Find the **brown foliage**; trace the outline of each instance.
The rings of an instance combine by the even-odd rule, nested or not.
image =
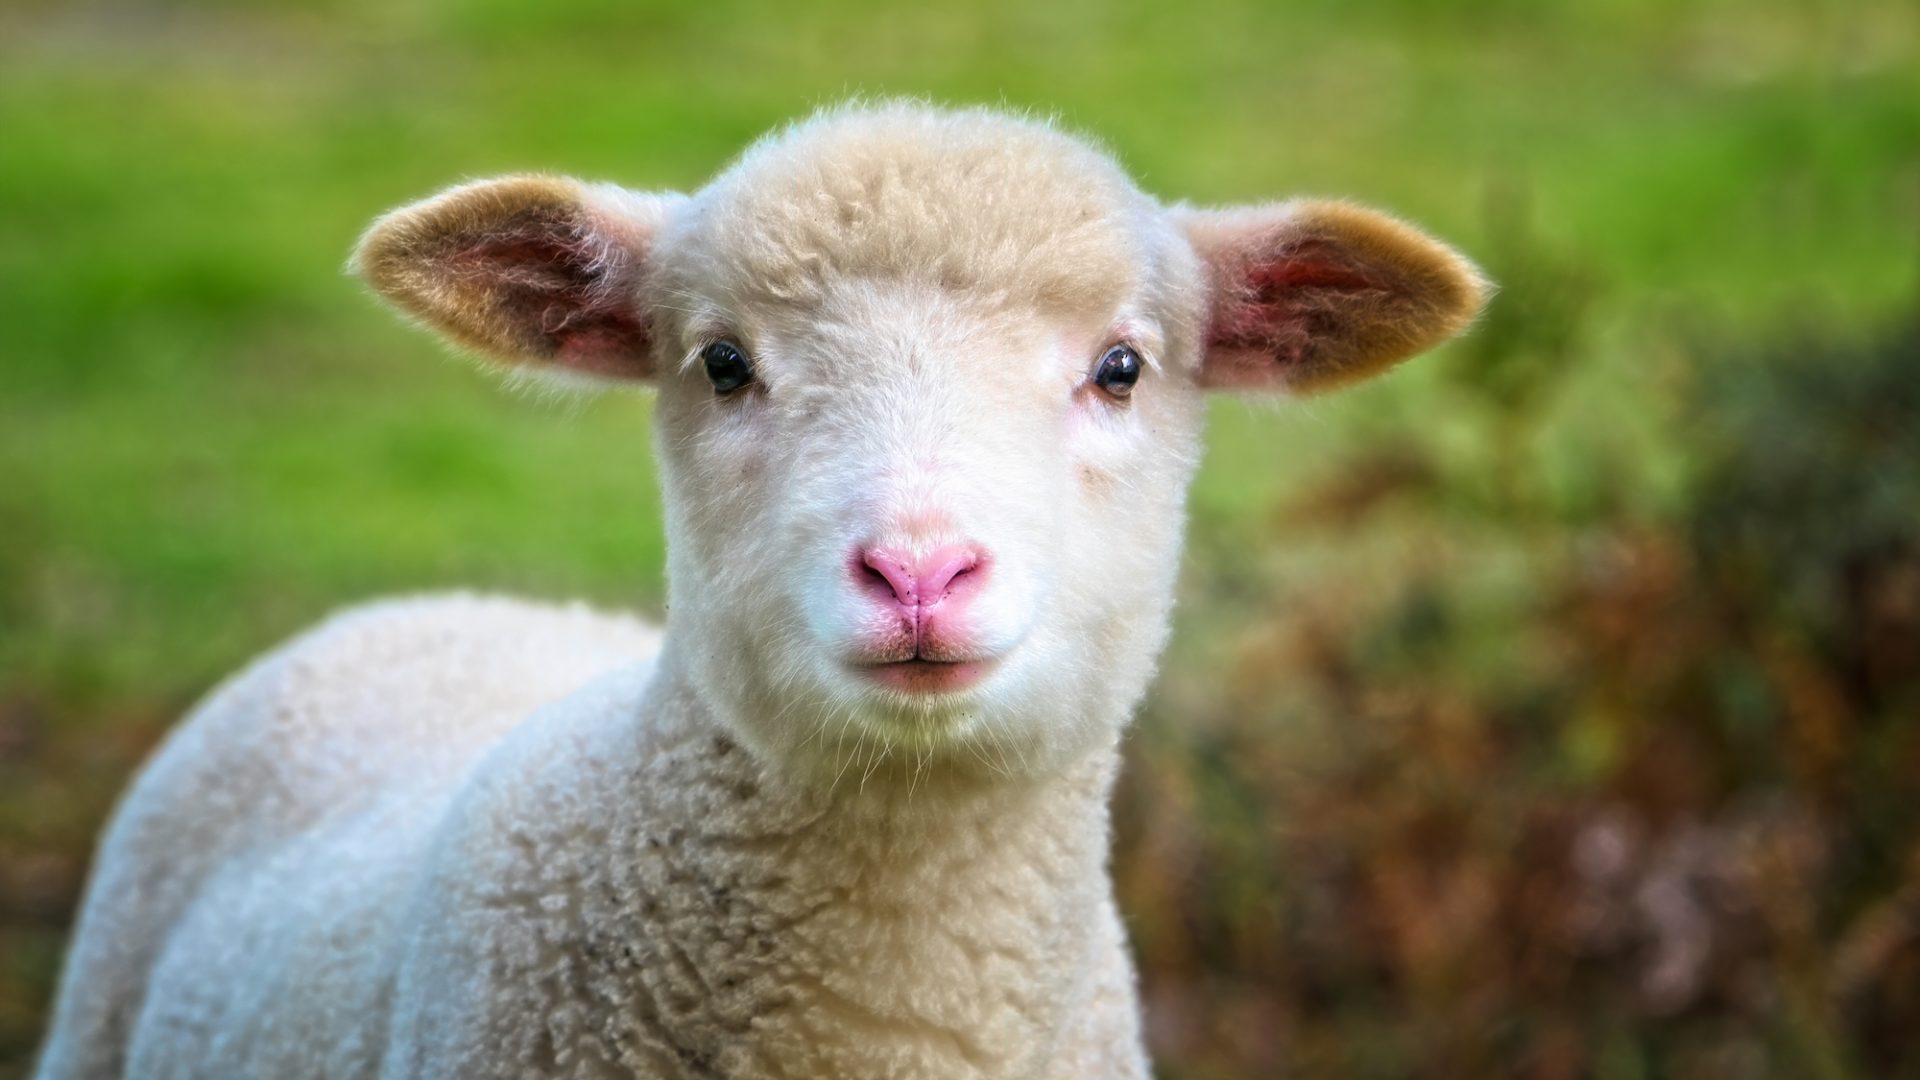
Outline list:
[[[1334,572],[1251,616],[1228,681],[1188,695],[1171,686],[1145,721],[1118,803],[1118,878],[1140,954],[1156,1053],[1175,1076],[1920,1077],[1920,714],[1920,391],[1912,381],[1920,334],[1902,333],[1864,347],[1698,358],[1681,412],[1698,418],[1681,441],[1694,475],[1679,509],[1629,514],[1630,493],[1605,492],[1574,507],[1534,494],[1523,453],[1495,491],[1451,479],[1408,444],[1356,462],[1281,515],[1288,537],[1393,527],[1458,540],[1444,557],[1391,568],[1386,586],[1363,592]],[[1521,329],[1494,332],[1493,353],[1459,360],[1502,375],[1476,403],[1494,441],[1518,447],[1550,386],[1517,386],[1511,350],[1567,343]],[[1519,539],[1526,586],[1489,602],[1460,573],[1487,534]]]

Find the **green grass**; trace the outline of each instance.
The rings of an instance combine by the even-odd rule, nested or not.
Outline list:
[[[379,310],[338,269],[357,232],[379,211],[457,179],[533,167],[651,187],[696,187],[758,132],[850,95],[906,94],[1049,111],[1107,141],[1153,192],[1206,203],[1337,193],[1402,211],[1503,270],[1520,269],[1497,304],[1552,305],[1537,266],[1565,267],[1576,282],[1565,349],[1585,361],[1580,376],[1545,399],[1519,445],[1496,445],[1460,406],[1463,363],[1453,354],[1342,397],[1273,410],[1222,402],[1193,506],[1202,582],[1239,582],[1274,597],[1352,541],[1322,534],[1280,549],[1268,542],[1275,506],[1368,445],[1410,438],[1454,477],[1494,476],[1501,454],[1537,456],[1556,497],[1577,508],[1599,471],[1630,473],[1642,512],[1656,513],[1687,467],[1673,361],[1675,334],[1690,327],[1758,337],[1809,324],[1862,325],[1914,296],[1920,209],[1920,17],[1903,2],[1469,3],[990,3],[877,8],[849,3],[368,0],[95,5],[29,0],[0,11],[0,779],[0,857],[52,859],[52,901],[0,900],[11,949],[0,995],[0,1075],[32,1044],[67,901],[106,799],[164,720],[238,661],[339,603],[382,592],[466,584],[658,609],[662,547],[643,395],[563,402],[508,393]],[[1189,614],[1171,678],[1205,670],[1207,644],[1232,620]],[[1387,559],[1419,558],[1419,536],[1375,536]]]

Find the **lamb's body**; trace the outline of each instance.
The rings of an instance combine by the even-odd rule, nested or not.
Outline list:
[[[541,176],[470,184],[381,219],[364,240],[355,265],[385,298],[456,340],[501,360],[651,383],[668,537],[668,639],[628,620],[472,598],[395,603],[344,616],[257,665],[215,696],[150,765],[108,832],[75,943],[41,1080],[197,1077],[481,1077],[1122,1078],[1145,1074],[1132,977],[1104,866],[1116,747],[1166,636],[1206,388],[1317,389],[1364,377],[1458,332],[1477,309],[1481,285],[1465,260],[1403,224],[1345,204],[1284,204],[1227,212],[1163,207],[1093,145],[1020,117],[899,105],[834,111],[763,141],[699,193],[649,195]]]
[[[243,672],[184,725],[135,786],[108,837],[42,1077],[271,1077],[1143,1075],[1129,966],[1101,868],[1112,754],[1097,755],[1069,782],[939,804],[938,813],[860,811],[866,801],[788,790],[752,762],[653,661],[659,634],[633,620],[513,602],[455,597],[388,603],[342,615]]]

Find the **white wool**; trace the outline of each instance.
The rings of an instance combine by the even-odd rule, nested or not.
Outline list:
[[[1130,975],[1103,874],[1108,754],[1059,779],[909,806],[875,803],[855,812],[836,800],[783,789],[706,715],[692,692],[654,671],[658,634],[628,619],[506,600],[455,596],[384,603],[343,614],[253,666],[210,699],[151,762],[107,836],[83,921],[57,1029],[40,1076],[350,1077],[1042,1075],[1127,1075],[1139,1062]]]
[[[648,196],[549,176],[462,186],[376,222],[353,263],[383,297],[449,337],[499,360],[654,384],[669,543],[667,636],[626,617],[467,595],[391,601],[340,615],[251,666],[206,701],[146,766],[102,843],[38,1076],[68,1078],[1145,1077],[1133,974],[1105,865],[1118,743],[1166,635],[1206,386],[1325,386],[1371,373],[1459,330],[1481,293],[1470,265],[1402,224],[1341,204],[1282,204],[1228,214],[1162,208],[1095,146],[1029,119],[895,104],[832,111],[762,141],[700,193]],[[875,608],[858,587],[859,553],[873,545],[922,552],[964,542],[983,553],[966,633],[991,672],[972,690],[917,697],[870,682],[856,661]],[[716,395],[697,358],[722,338],[752,357],[752,386]],[[1130,398],[1093,384],[1100,357],[1124,343],[1146,362]]]

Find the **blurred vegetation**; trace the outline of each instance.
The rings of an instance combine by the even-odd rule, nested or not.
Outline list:
[[[1274,509],[1275,533],[1291,537],[1383,530],[1424,536],[1430,553],[1385,563],[1370,554],[1256,606],[1216,665],[1226,681],[1170,689],[1140,738],[1122,796],[1122,886],[1147,971],[1157,1042],[1196,1076],[1920,1077],[1920,770],[1920,323],[1838,342],[1808,331],[1755,351],[1700,350],[1677,391],[1689,423],[1688,478],[1671,510],[1635,516],[1605,473],[1572,504],[1542,482],[1540,459],[1506,456],[1494,486],[1431,468],[1426,456],[1390,442],[1358,455]],[[1484,339],[1450,357],[1463,408],[1476,408],[1496,445],[1529,422],[1531,394],[1502,391],[1499,320]],[[1473,583],[1477,563],[1511,557],[1513,591]],[[1372,588],[1356,592],[1342,576],[1370,576]]]
[[[1221,402],[1200,481],[1176,644],[1129,749],[1115,865],[1141,960],[1155,1052],[1165,1076],[1920,1077],[1920,524],[1920,13],[1903,0],[1617,0],[1611,3],[986,3],[889,9],[850,4],[300,0],[283,3],[9,0],[0,10],[0,1076],[19,1075],[31,1054],[95,831],[141,756],[194,697],[252,653],[342,602],[384,592],[468,584],[658,610],[661,543],[641,395],[560,404],[506,395],[370,304],[336,271],[353,236],[377,211],[461,177],[537,167],[649,186],[693,187],[762,129],[854,92],[1038,107],[1105,138],[1153,191],[1204,202],[1332,192],[1399,209],[1482,258],[1505,288],[1473,337],[1376,385],[1279,409]]]

